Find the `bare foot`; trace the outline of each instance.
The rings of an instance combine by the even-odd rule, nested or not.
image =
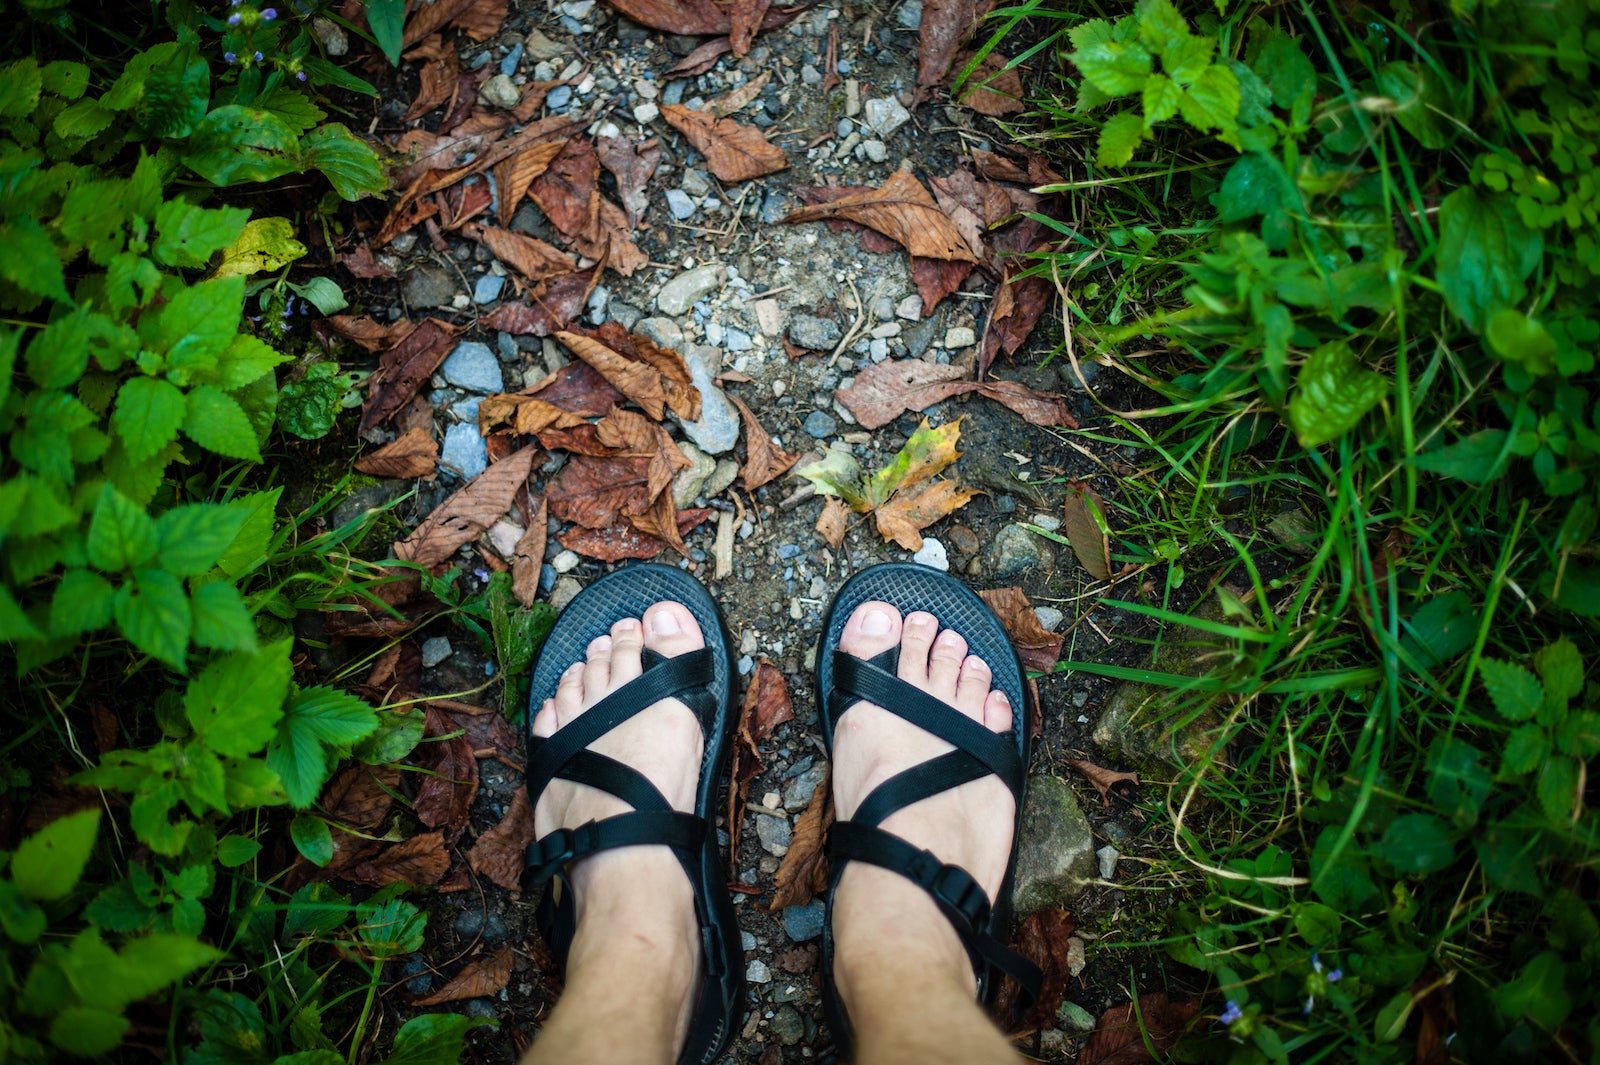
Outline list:
[[[916,611],[902,619],[896,608],[873,600],[856,608],[841,634],[840,649],[866,660],[899,643],[898,677],[999,733],[1012,728],[1012,707],[1003,692],[992,690],[992,671],[981,658],[968,654],[966,641],[952,630],[940,631],[937,617]],[[975,980],[956,932],[924,891],[903,876],[858,861],[845,868],[835,894],[833,923],[838,949],[837,975],[843,991],[853,957],[891,938],[924,945],[941,961],[956,968],[967,987],[975,988]],[[922,800],[889,816],[880,827],[972,874],[992,901],[999,891],[1010,855],[1016,802],[1006,783],[992,774]],[[847,821],[876,785],[901,771],[951,750],[951,745],[873,704],[861,702],[841,714],[834,733],[833,785],[837,817]]]

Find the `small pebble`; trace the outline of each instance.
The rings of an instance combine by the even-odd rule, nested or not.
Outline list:
[[[977,342],[974,330],[968,327],[953,327],[946,334],[944,343],[947,349],[955,350],[971,346]]]
[[[756,959],[749,963],[745,976],[747,983],[764,984],[772,980],[770,968],[763,961]]]
[[[824,439],[837,433],[838,425],[837,419],[823,411],[812,411],[805,419],[802,425],[803,430],[809,435],[816,439]]]
[[[551,90],[546,97],[546,106],[553,111],[558,111],[567,107],[571,102],[573,95],[572,86],[562,85]]]
[[[478,278],[474,286],[473,301],[480,305],[489,303],[498,298],[504,286],[506,278],[500,275],[487,274]]]
[[[563,549],[551,561],[551,565],[558,574],[564,574],[569,572],[579,564],[580,556],[575,552],[569,549]]]
[[[693,216],[696,209],[695,201],[680,189],[668,189],[665,194],[666,201],[670,212],[676,220],[683,221]]]
[[[1046,606],[1035,607],[1035,613],[1042,628],[1050,632],[1056,631],[1064,619],[1064,613],[1057,608]]]
[[[913,561],[942,572],[947,572],[949,568],[949,562],[946,548],[939,540],[930,537],[924,538],[922,546],[913,556]]]
[[[793,942],[804,942],[817,937],[822,934],[825,918],[825,903],[818,899],[804,906],[793,906],[783,909],[783,919],[786,933]]]
[[[1113,846],[1107,844],[1096,851],[1101,879],[1109,881],[1114,877],[1117,862],[1120,857],[1120,852]]]
[[[433,668],[452,655],[453,650],[449,640],[443,636],[430,638],[424,641],[421,650],[421,660],[424,668]]]

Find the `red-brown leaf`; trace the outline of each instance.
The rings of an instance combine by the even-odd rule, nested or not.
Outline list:
[[[960,289],[972,272],[973,264],[963,261],[945,260],[913,256],[911,260],[911,276],[923,301],[924,315],[930,313],[946,298]]]
[[[596,151],[601,162],[613,175],[617,183],[619,196],[630,228],[637,228],[649,203],[647,186],[660,161],[662,149],[658,139],[650,138],[639,143],[620,137],[601,137],[596,140]]]
[[[357,245],[348,252],[341,253],[338,257],[339,264],[343,266],[354,276],[360,279],[392,279],[398,276],[392,267],[375,259],[370,245],[363,243]]]
[[[402,882],[419,887],[437,884],[448,870],[450,862],[442,831],[433,831],[410,838],[354,864],[353,868],[340,874],[344,879],[379,887],[398,882]]]
[[[402,770],[395,766],[372,766],[358,765],[342,770],[327,786],[318,804],[333,820],[356,829],[372,829],[382,822],[393,805],[392,795],[398,787]]]
[[[379,367],[369,378],[369,396],[365,404],[359,431],[363,433],[384,421],[410,401],[424,382],[428,380],[448,355],[458,328],[430,317],[381,357]]]
[[[526,531],[515,546],[512,562],[513,595],[523,606],[531,606],[536,600],[547,538],[547,505],[541,493],[533,507],[532,516]]]
[[[513,971],[514,955],[511,946],[504,946],[494,953],[471,963],[436,993],[411,1002],[413,1006],[430,1006],[454,1001],[495,996],[505,989]]]
[[[453,98],[457,90],[460,72],[453,44],[446,44],[440,58],[423,63],[419,70],[420,88],[417,96],[403,117],[406,122],[414,121]]]
[[[373,476],[404,479],[409,478],[430,477],[436,468],[439,455],[439,446],[427,429],[413,427],[390,443],[363,457],[355,463],[356,470]]]
[[[771,5],[771,0],[742,0],[732,5],[730,12],[730,31],[729,38],[733,55],[741,58],[746,55]]]
[[[583,308],[603,269],[603,264],[598,264],[591,269],[558,276],[547,283],[542,294],[534,296],[531,303],[505,303],[478,321],[486,328],[521,335],[548,336],[569,324]]]
[[[1104,800],[1109,800],[1110,793],[1116,784],[1124,782],[1138,783],[1138,775],[1134,773],[1115,771],[1081,759],[1071,759],[1066,763],[1090,781]]]
[[[524,390],[522,394],[535,397],[573,414],[591,417],[604,415],[625,399],[589,365],[579,361],[570,363]]]
[[[532,236],[498,228],[475,225],[467,225],[462,228],[463,235],[482,244],[498,259],[510,265],[532,283],[575,272],[578,262],[569,254],[544,241]]]
[[[415,331],[419,324],[409,319],[403,318],[391,323],[380,323],[366,316],[333,315],[314,324],[324,325],[335,335],[350,340],[369,352],[379,352],[393,347],[403,341]]]
[[[681,77],[693,77],[704,73],[713,67],[718,59],[732,50],[730,37],[721,37],[703,43],[667,72],[670,76]]]
[[[526,848],[535,838],[533,811],[526,789],[518,787],[502,821],[480,835],[465,857],[473,871],[509,891],[520,891],[526,860]]]
[[[777,912],[787,907],[805,905],[827,888],[828,870],[825,843],[827,832],[834,819],[830,770],[829,774],[817,788],[806,808],[794,824],[789,848],[775,876],[773,900],[766,908],[769,912]]]
[[[959,103],[983,115],[994,117],[1020,113],[1027,109],[1022,99],[1023,89],[1019,69],[1006,69],[1008,58],[997,52],[990,51],[964,83]],[[971,56],[964,56],[961,63],[963,70]]]
[[[1047,674],[1052,672],[1059,660],[1065,637],[1061,634],[1049,632],[1043,628],[1025,592],[1019,586],[982,590],[979,594],[1002,621],[1025,668],[1031,671]]]
[[[748,686],[741,713],[748,719],[751,738],[757,742],[768,738],[779,725],[793,720],[794,714],[787,684],[780,670],[763,657],[757,666],[756,675]]]
[[[996,6],[996,0],[925,0],[919,36],[919,51],[914,106],[928,99],[934,89],[944,84],[955,55],[972,37],[983,17]]]
[[[1109,1009],[1100,1016],[1095,1030],[1088,1038],[1078,1056],[1078,1065],[1136,1065],[1162,1059],[1177,1041],[1188,1024],[1199,1011],[1199,1004],[1191,1000],[1172,1003],[1164,991],[1140,995],[1137,1005],[1130,1003]]]
[[[712,0],[606,0],[607,4],[633,21],[663,32],[691,36],[725,35],[731,32],[730,8],[736,8],[743,3],[719,4]],[[765,11],[759,23],[761,29],[773,29],[789,21],[801,7],[789,10],[775,9]]]
[[[1097,580],[1109,580],[1112,573],[1109,538],[1106,532],[1101,526],[1110,517],[1104,499],[1083,481],[1069,481],[1064,506],[1063,530],[1081,565]]]
[[[429,705],[425,735],[436,740],[418,748],[427,762],[421,766],[430,774],[421,776],[413,804],[416,817],[430,828],[440,829],[453,842],[465,830],[472,802],[478,791],[478,772],[472,744],[463,733],[447,740],[437,738],[461,731],[458,725],[441,711]]]
[[[908,170],[897,170],[879,189],[844,196],[827,203],[799,208],[782,219],[787,223],[836,219],[857,222],[890,237],[917,257],[973,263],[977,260],[954,225],[939,207],[932,196]]]
[[[599,208],[598,185],[599,163],[592,141],[576,136],[568,141],[561,151],[529,186],[528,195],[539,205],[556,229],[570,237],[583,233],[592,226]]]
[[[772,442],[772,438],[759,423],[754,414],[742,400],[730,393],[728,397],[739,411],[745,432],[747,459],[741,470],[741,482],[746,491],[752,491],[788,471],[799,458],[799,453],[791,453],[778,448]]]
[[[474,539],[508,512],[516,493],[526,482],[536,457],[544,455],[540,448],[531,445],[494,464],[440,504],[406,540],[395,545],[395,557],[425,566],[432,566],[444,561],[458,548]]]
[[[1012,947],[1038,966],[1044,976],[1037,999],[1019,1020],[1018,1032],[1033,1032],[1053,1024],[1069,983],[1069,940],[1074,930],[1074,922],[1070,913],[1059,908],[1033,914],[1018,928]],[[1002,987],[997,1002],[997,1013],[1002,1018],[1011,1018],[1018,1002],[1018,985],[1008,980]]]
[[[906,410],[919,411],[957,395],[978,392],[1007,406],[1033,425],[1076,427],[1078,423],[1071,413],[1066,398],[1058,395],[1034,392],[1018,382],[961,380],[965,373],[960,367],[907,359],[883,361],[858,374],[850,387],[837,392],[838,399],[866,429],[875,429],[889,423]]]
[[[981,344],[978,373],[985,374],[999,354],[1014,355],[1031,334],[1048,304],[1053,291],[1049,283],[1040,277],[1016,277],[1017,267],[1008,264],[985,328]]]
[[[705,111],[695,111],[683,106],[667,104],[661,107],[662,116],[705,156],[709,169],[723,182],[738,182],[780,171],[790,166],[787,157],[781,148],[770,143],[758,128],[741,124],[729,119],[719,119]]]

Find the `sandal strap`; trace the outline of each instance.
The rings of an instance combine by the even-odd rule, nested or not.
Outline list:
[[[937,856],[879,828],[849,820],[832,825],[830,852],[831,863],[837,877],[848,861],[863,861],[906,877],[929,894],[952,925],[971,957],[1014,979],[1030,1002],[1036,998],[1042,985],[1042,972],[1032,961],[1014,951],[984,930],[990,916],[991,902],[982,888],[965,869],[941,862]]]
[[[621,847],[644,845],[667,845],[682,857],[697,855],[706,837],[707,823],[697,816],[676,811],[639,811],[635,810],[571,828],[558,829],[529,845],[526,850],[527,871],[525,882],[526,890],[533,891],[561,872],[565,865],[600,851]]]
[[[856,823],[877,826],[890,815],[921,800],[989,775],[989,768],[965,751],[954,750],[903,770],[882,782],[869,793],[850,819]]]

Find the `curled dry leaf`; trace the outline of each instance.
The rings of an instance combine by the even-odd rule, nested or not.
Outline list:
[[[531,282],[538,282],[575,271],[578,264],[573,256],[538,238],[504,229],[468,224],[461,229],[465,236],[485,246],[497,259],[510,265]]]
[[[645,337],[629,334],[616,323],[608,322],[590,333],[558,332],[556,337],[577,356],[596,370],[621,393],[659,422],[668,408],[685,420],[697,420],[701,411],[701,396],[681,355],[670,349],[661,348]]]
[[[789,223],[835,219],[857,222],[895,240],[915,256],[972,263],[978,261],[956,227],[938,206],[929,192],[907,170],[897,170],[879,189],[841,197],[830,202],[799,208],[782,221]]]
[[[769,912],[776,912],[788,907],[805,905],[826,889],[828,880],[828,865],[825,846],[826,835],[834,819],[830,774],[819,784],[806,808],[795,822],[789,848],[775,876],[773,900],[766,908]]]
[[[590,270],[561,275],[548,282],[542,293],[535,295],[530,303],[504,303],[494,311],[478,320],[487,328],[520,335],[548,336],[569,324],[583,308],[604,267],[604,263],[598,263]]]
[[[923,301],[925,313],[930,313],[944,299],[959,290],[972,273],[973,264],[962,261],[912,256],[911,261],[911,276]]]
[[[747,459],[741,470],[742,484],[746,491],[752,491],[768,483],[789,470],[799,458],[799,454],[785,451],[774,446],[771,437],[758,422],[754,414],[742,400],[730,393],[728,397],[738,409],[745,432]]]
[[[771,6],[771,0],[743,0],[743,2],[733,4],[730,10],[730,29],[729,38],[731,49],[734,55],[741,58],[746,55]]]
[[[413,1001],[413,1006],[428,1006],[460,1000],[495,996],[507,986],[513,970],[514,954],[511,947],[505,946],[488,956],[471,963],[436,993]]]
[[[964,372],[960,367],[905,359],[888,360],[870,367],[856,376],[851,386],[838,392],[838,398],[864,428],[873,429],[887,425],[906,410],[919,411],[957,395],[976,392],[1003,404],[1034,425],[1078,427],[1066,398],[1057,394],[1037,393],[1016,381],[963,381]]]
[[[418,94],[403,117],[405,121],[412,122],[452,99],[455,95],[460,77],[459,67],[453,43],[444,45],[441,54],[436,58],[423,63],[418,72],[420,85]]]
[[[724,182],[738,182],[784,170],[789,166],[788,158],[781,148],[768,142],[759,129],[679,105],[668,104],[661,107],[662,116],[677,129],[706,157],[707,165],[715,176]]]
[[[731,38],[721,37],[701,44],[667,72],[672,77],[693,77],[704,73],[711,69],[719,58],[731,51]]]
[[[837,549],[842,545],[848,526],[851,508],[837,497],[828,497],[816,524],[816,532],[830,547]]]
[[[927,99],[934,89],[944,84],[955,55],[972,37],[982,19],[996,6],[996,0],[926,0],[919,35],[918,69],[913,107]]]
[[[623,210],[603,197],[599,197],[597,214],[590,229],[573,237],[573,247],[582,255],[598,262],[624,276],[630,276],[649,261],[647,255],[634,243],[632,229]]]
[[[513,394],[493,394],[482,400],[479,407],[479,427],[485,433],[500,427],[509,427],[513,432],[523,435],[535,435],[551,429],[567,429],[589,424],[585,419],[536,396]]]
[[[1049,302],[1052,288],[1042,277],[1017,277],[1017,266],[1006,264],[1001,286],[996,295],[982,338],[978,368],[979,375],[985,373],[999,354],[1013,355],[1029,337]]]
[[[525,389],[522,394],[534,396],[571,413],[589,417],[605,415],[625,398],[586,363],[574,361]]]
[[[363,457],[355,463],[356,470],[373,476],[404,479],[432,476],[439,456],[438,444],[427,429],[413,427],[385,446]]]
[[[473,41],[484,41],[498,34],[508,14],[508,0],[474,0],[453,21]]]
[[[413,803],[413,811],[419,820],[430,828],[440,829],[453,842],[466,830],[472,802],[478,792],[479,778],[473,745],[464,733],[445,739],[440,738],[461,732],[458,723],[432,705],[428,705],[425,735],[436,740],[418,749],[431,757],[431,762],[421,767],[429,770],[429,774],[421,777]]]
[[[356,245],[353,249],[338,256],[338,263],[359,279],[393,279],[399,275],[390,265],[375,258],[369,244],[363,243]]]
[[[749,5],[745,3],[720,4],[712,0],[606,0],[607,4],[633,21],[663,32],[690,36],[729,35],[734,27],[730,10]],[[794,17],[796,10],[767,9],[759,19],[758,29],[769,30],[781,26]]]
[[[338,823],[362,830],[373,829],[382,822],[393,805],[392,795],[398,790],[401,772],[399,766],[387,765],[372,766],[356,765],[341,771],[326,787],[319,801],[321,808]]]
[[[757,98],[771,78],[770,70],[726,93],[707,102],[703,109],[717,118],[728,118],[743,109]]]
[[[494,464],[440,504],[406,540],[395,545],[396,558],[430,567],[444,561],[458,548],[473,540],[509,511],[514,495],[526,482],[536,457],[544,455],[540,448],[531,445]]]
[[[547,520],[548,509],[542,493],[532,507],[531,519],[526,530],[515,546],[511,563],[513,596],[524,606],[531,606],[537,599],[539,579],[543,562],[548,532]]]
[[[770,736],[778,726],[793,720],[794,714],[787,684],[780,670],[767,659],[763,657],[757,667],[755,676],[748,686],[741,713],[748,719],[751,738],[758,742]]]
[[[873,511],[879,535],[911,551],[918,551],[923,545],[921,530],[965,505],[979,492],[946,478],[909,489],[903,489]]]
[[[421,5],[409,15],[406,21],[402,38],[402,47],[408,49],[447,26],[470,7],[474,0],[438,0],[434,4]]]
[[[378,887],[402,881],[418,888],[437,884],[449,869],[450,857],[445,847],[443,832],[433,831],[415,836],[354,863],[351,868],[339,874],[346,880]]]
[[[379,367],[369,378],[369,395],[364,407],[359,431],[363,433],[384,421],[408,403],[424,382],[428,380],[447,356],[459,328],[430,317],[380,358]]]
[[[614,176],[629,230],[637,228],[649,203],[648,184],[659,164],[662,151],[659,139],[651,138],[638,143],[622,137],[601,137],[596,140],[596,151],[601,162]]]
[[[556,229],[570,237],[584,233],[593,227],[599,207],[598,178],[600,165],[592,141],[576,137],[568,141],[543,172],[529,184],[528,194],[538,205]]]
[[[1137,1005],[1129,1003],[1106,1010],[1099,1018],[1095,1031],[1091,1033],[1079,1054],[1078,1065],[1137,1065],[1165,1058],[1189,1023],[1199,1011],[1199,1004],[1191,999],[1173,1003],[1164,991],[1139,996]]]
[[[1091,782],[1103,799],[1109,801],[1109,795],[1115,785],[1125,781],[1138,785],[1138,777],[1136,773],[1115,771],[1081,759],[1068,760],[1069,765]]]
[[[509,891],[519,891],[526,861],[526,848],[535,838],[533,810],[525,788],[518,788],[505,815],[499,823],[481,834],[466,855],[468,863],[473,871]]]
[[[1068,911],[1059,908],[1034,913],[1022,923],[1014,937],[1013,948],[1038,966],[1043,976],[1038,996],[1023,1016],[1017,1019],[1016,1033],[1037,1031],[1053,1024],[1067,989],[1070,977],[1070,939],[1075,927],[1073,917]],[[1019,999],[1018,985],[1008,980],[1001,988],[996,1010],[1001,1018],[1012,1017]]]
[[[1109,580],[1112,575],[1112,564],[1104,500],[1083,481],[1068,481],[1065,503],[1063,529],[1077,559],[1095,580]]]
[[[1063,634],[1049,632],[1043,628],[1025,592],[1019,586],[980,591],[980,595],[1001,620],[1026,669],[1044,674],[1053,672],[1058,661],[1065,638]]]
[[[1007,57],[992,51],[981,60],[963,85],[959,103],[983,115],[994,117],[1020,113],[1027,109],[1022,99],[1023,89],[1019,70],[1007,67]]]
[[[606,562],[654,558],[671,546],[660,538],[628,525],[620,525],[607,529],[595,530],[576,527],[561,533],[558,538],[562,545],[580,554]],[[709,508],[697,508],[677,512],[677,530],[679,541],[714,512]]]

